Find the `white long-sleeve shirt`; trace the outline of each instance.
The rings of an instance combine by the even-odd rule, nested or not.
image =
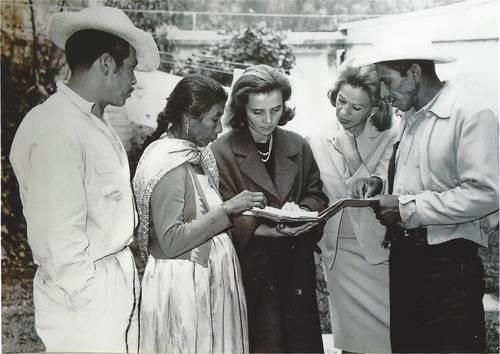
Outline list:
[[[11,148],[10,159],[18,180],[24,215],[27,222],[28,241],[33,253],[34,261],[38,266],[38,274],[46,281],[61,288],[68,295],[68,308],[80,308],[89,302],[93,295],[92,285],[95,269],[94,262],[106,256],[120,251],[131,242],[137,218],[131,188],[127,155],[119,138],[111,127],[106,117],[101,120],[90,112],[94,104],[85,100],[63,83],[58,83],[58,91],[41,104],[32,109],[23,120],[16,134]]]

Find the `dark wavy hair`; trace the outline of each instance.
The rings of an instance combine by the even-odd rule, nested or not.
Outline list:
[[[77,67],[82,67],[88,70],[98,58],[105,53],[110,54],[119,68],[123,65],[123,61],[130,55],[130,46],[128,42],[121,38],[110,33],[92,29],[86,29],[78,31],[68,38],[65,44],[65,54],[68,65],[72,71]]]
[[[389,129],[392,125],[392,110],[391,106],[380,98],[380,87],[374,64],[360,67],[351,66],[350,62],[344,62],[339,69],[338,77],[333,86],[329,91],[327,96],[330,100],[331,104],[335,107],[338,94],[343,83],[348,84],[353,87],[359,88],[366,92],[372,104],[373,105],[378,107],[378,109],[371,118],[372,123],[378,131],[383,131]]]
[[[248,103],[248,98],[249,94],[260,93],[268,93],[276,89],[281,90],[283,98],[283,112],[277,125],[284,125],[294,117],[295,113],[294,109],[285,104],[290,98],[292,91],[290,82],[287,75],[280,70],[267,65],[262,64],[247,68],[236,81],[233,86],[229,103],[229,107],[231,116],[229,123],[233,129],[240,130],[248,127],[246,112],[245,108]]]
[[[168,130],[175,131],[182,129],[182,124],[183,114],[193,119],[199,119],[202,114],[209,111],[214,104],[223,103],[227,100],[228,96],[221,84],[210,78],[199,75],[188,75],[179,81],[167,99],[167,103],[163,111],[158,114],[156,130],[146,139],[143,145],[143,150],[152,142],[157,139]]]

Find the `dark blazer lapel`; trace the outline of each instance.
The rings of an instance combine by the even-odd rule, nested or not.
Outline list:
[[[274,152],[275,184],[276,188],[281,196],[281,200],[286,201],[287,197],[300,169],[297,164],[293,159],[299,152],[295,146],[291,144],[285,132],[281,128],[277,128],[274,134],[274,139],[273,148]]]
[[[231,145],[241,172],[262,188],[279,199],[281,199],[279,194],[270,178],[266,169],[258,154],[250,133],[247,129],[234,133],[231,138]]]

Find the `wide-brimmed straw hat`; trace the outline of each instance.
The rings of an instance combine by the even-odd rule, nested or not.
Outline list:
[[[136,27],[125,13],[121,9],[101,6],[93,6],[84,9],[78,12],[60,12],[53,15],[50,20],[48,28],[48,37],[59,47],[64,49],[67,39],[80,30],[92,29],[110,33],[119,37],[126,41],[135,49],[138,63],[137,70],[142,71],[152,71],[157,69],[159,65],[159,51],[152,35]]]
[[[394,37],[377,41],[363,49],[363,53],[359,53],[354,60],[353,65],[358,66],[362,66],[381,62],[397,60],[431,60],[438,64],[443,64],[455,62],[456,58],[445,54],[429,40],[415,38],[415,37],[408,36],[396,38]]]

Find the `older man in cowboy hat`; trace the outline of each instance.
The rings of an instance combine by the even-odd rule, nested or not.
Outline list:
[[[137,351],[137,329],[138,281],[134,260],[128,246],[132,240],[137,218],[130,183],[127,156],[121,141],[111,126],[105,112],[106,105],[122,106],[130,95],[136,82],[134,70],[155,71],[159,63],[158,49],[151,35],[135,27],[127,16],[119,9],[104,7],[91,7],[78,12],[63,12],[53,15],[49,24],[48,37],[58,46],[65,49],[67,61],[71,71],[71,78],[65,83],[59,82],[55,93],[42,104],[32,109],[23,120],[13,141],[10,158],[19,183],[24,214],[27,222],[28,239],[37,268],[34,283],[35,324],[37,332],[49,352],[116,352]]]
[[[375,211],[381,223],[388,226],[387,240],[390,244],[391,343],[393,352],[483,352],[485,348],[485,326],[482,299],[484,292],[484,269],[477,252],[479,246],[487,246],[488,233],[498,225],[498,123],[493,111],[476,93],[455,82],[441,82],[436,73],[435,64],[454,62],[454,58],[440,54],[431,44],[410,37],[401,42],[376,43],[371,50],[373,54],[358,61],[358,65],[375,63],[381,85],[381,97],[403,112],[402,128],[396,143],[389,168],[388,195],[383,195]],[[358,184],[360,194],[364,183],[379,184],[381,179],[374,178]]]

